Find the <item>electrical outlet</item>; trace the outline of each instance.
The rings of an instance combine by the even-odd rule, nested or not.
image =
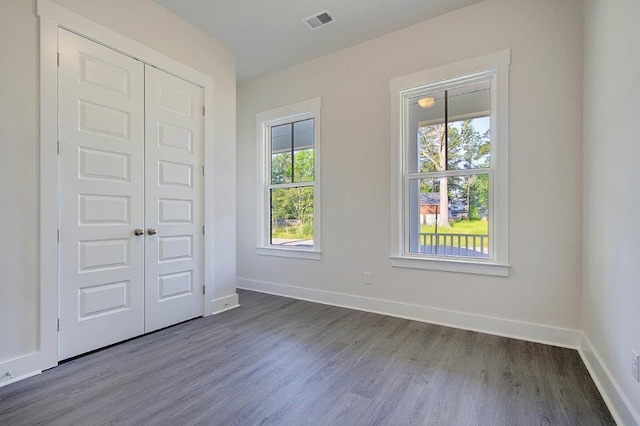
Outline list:
[[[632,364],[631,362],[632,370],[632,375],[636,381],[640,382],[640,373],[639,368],[640,360],[638,355],[636,351],[632,349]]]
[[[372,283],[371,278],[371,273],[369,272],[365,272],[364,275],[364,284],[369,285]]]

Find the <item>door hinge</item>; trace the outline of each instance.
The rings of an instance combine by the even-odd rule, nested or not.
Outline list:
[[[60,54],[61,53],[57,52],[57,65],[60,66]]]
[[[60,320],[58,317],[57,322],[57,331],[60,331]]]
[[[57,241],[59,244],[60,240],[60,231],[58,228],[57,233]]]
[[[205,287],[203,284],[202,289],[202,294],[205,295]]]
[[[205,106],[202,106],[202,115],[205,116]]]
[[[205,167],[203,164],[202,169],[202,175],[205,175]]]
[[[205,235],[205,227],[203,224],[202,229],[202,234]]]
[[[57,144],[57,153],[59,156],[60,152],[60,142],[58,139]]]

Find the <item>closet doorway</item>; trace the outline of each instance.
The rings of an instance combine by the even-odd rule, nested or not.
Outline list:
[[[58,359],[64,359],[202,315],[204,311],[203,241],[204,103],[202,88],[116,51],[60,28],[58,34],[59,55],[58,80],[59,205],[58,283],[59,307]]]

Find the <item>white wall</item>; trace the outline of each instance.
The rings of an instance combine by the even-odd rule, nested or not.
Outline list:
[[[0,7],[0,142],[3,151],[0,160],[0,299],[0,360],[13,358],[36,349],[37,314],[35,308],[38,294],[36,288],[38,277],[37,267],[38,203],[38,131],[37,110],[38,106],[37,33],[34,3],[22,0],[3,1]]]
[[[582,198],[582,117],[582,2],[578,0],[489,0],[305,63],[238,85],[238,286],[255,287],[265,281],[316,290],[323,290],[574,330],[580,330]],[[512,48],[510,127],[510,252],[511,274],[509,278],[391,268],[389,259],[390,235],[390,122],[389,79],[414,72],[504,49]],[[256,112],[320,96],[322,100],[322,223],[323,261],[256,256]],[[372,271],[373,285],[363,285],[363,271]]]
[[[637,18],[640,14],[640,4],[635,0],[619,0],[611,1],[585,0],[584,41],[585,50],[584,61],[584,258],[583,329],[605,368],[609,370],[610,378],[619,388],[621,394],[625,395],[631,412],[635,411],[635,422],[640,422],[640,384],[631,377],[631,348],[640,353],[640,271],[637,266],[640,255],[640,191],[637,186],[640,179],[640,133],[637,128],[640,112],[640,33],[637,26]]]
[[[0,363],[37,350],[38,256],[38,170],[39,166],[38,133],[38,31],[34,0],[3,0],[0,6],[0,137],[4,154],[0,158],[0,272]],[[230,49],[150,0],[55,0],[59,4],[147,46],[214,77],[214,120],[215,172],[207,177],[218,200],[214,213],[217,226],[214,238],[214,299],[235,294],[235,58]]]

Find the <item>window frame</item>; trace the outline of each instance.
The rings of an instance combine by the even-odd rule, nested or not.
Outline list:
[[[390,80],[391,104],[391,140],[392,144],[391,167],[391,266],[400,267],[501,276],[509,276],[508,247],[508,164],[509,80],[510,49],[505,50],[395,78]],[[432,178],[444,176],[457,176],[465,174],[478,174],[478,171],[454,170],[429,173],[407,173],[407,145],[410,141],[407,131],[405,98],[427,90],[440,90],[484,80],[491,81],[491,149],[491,165],[480,172],[489,174],[489,237],[493,255],[490,259],[455,257],[409,253],[408,199],[409,181],[427,175]]]
[[[318,97],[304,101],[265,111],[256,114],[257,136],[258,203],[257,208],[258,216],[257,228],[258,232],[256,254],[263,255],[317,260],[321,260],[321,225],[320,150],[320,124],[321,98]],[[271,190],[274,185],[271,181],[271,128],[280,125],[293,123],[313,118],[314,124],[313,136],[314,140],[314,180],[306,182],[297,182],[282,184],[275,184],[276,187],[290,187],[313,186],[313,239],[314,243],[312,247],[282,246],[271,244]]]

